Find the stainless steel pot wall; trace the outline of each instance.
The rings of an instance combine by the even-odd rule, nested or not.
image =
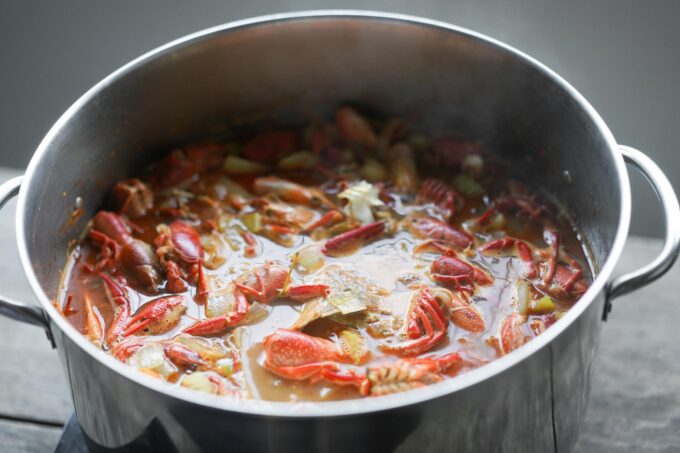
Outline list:
[[[607,300],[657,278],[671,266],[678,252],[678,203],[669,183],[654,164],[638,151],[618,147],[603,121],[575,90],[545,67],[525,55],[491,39],[443,23],[397,15],[337,11],[272,16],[229,24],[192,35],[153,51],[113,73],[77,101],[52,128],[39,147],[23,180],[13,180],[0,187],[2,203],[21,189],[17,215],[17,237],[24,268],[42,307],[33,309],[6,299],[0,301],[0,313],[45,327],[61,358],[81,426],[92,445],[124,449],[154,448],[169,451],[214,451],[220,447],[241,451],[484,451],[569,451],[575,443],[589,396],[591,371]],[[292,121],[302,112],[329,109],[349,100],[384,112],[418,118],[434,127],[461,129],[483,140],[528,173],[537,176],[547,190],[572,212],[591,251],[597,279],[576,306],[547,332],[511,354],[458,378],[407,393],[358,401],[290,404],[216,398],[174,387],[129,369],[95,348],[61,317],[50,303],[57,295],[69,241],[76,239],[114,181],[132,175],[172,144],[229,128],[225,119],[261,115]],[[622,156],[643,170],[661,197],[667,216],[667,243],[659,259],[639,272],[611,283],[611,273],[623,247],[631,214],[628,177]],[[72,226],[70,217],[80,196],[84,215]]]

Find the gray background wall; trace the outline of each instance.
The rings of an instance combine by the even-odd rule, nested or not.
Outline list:
[[[350,1],[303,0],[221,1],[138,0],[98,1],[91,0],[23,1],[0,0],[0,166],[25,167],[42,137],[51,125],[74,100],[100,79],[124,63],[152,48],[188,33],[227,21],[276,12],[341,7],[401,12],[434,18],[477,30],[513,45],[544,62],[572,83],[599,111],[619,141],[645,151],[666,171],[676,189],[680,189],[680,135],[677,130],[680,116],[680,1],[587,0],[555,1],[370,0]],[[661,214],[653,195],[640,176],[633,174],[633,233],[658,236],[662,234]]]

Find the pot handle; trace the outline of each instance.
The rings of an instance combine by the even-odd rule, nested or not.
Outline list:
[[[680,208],[677,197],[669,180],[655,162],[642,152],[630,147],[620,145],[619,149],[626,163],[638,169],[645,177],[651,185],[662,204],[665,220],[665,239],[662,251],[652,262],[637,270],[620,276],[609,282],[606,288],[606,301],[603,317],[605,321],[612,306],[611,302],[615,298],[621,296],[652,282],[662,276],[672,267],[680,251]]]
[[[46,313],[42,308],[13,300],[0,295],[0,315],[1,315],[23,322],[39,326],[45,330],[48,337],[53,344],[52,338]],[[18,176],[7,181],[0,185],[0,209],[11,199],[18,194],[24,176]]]

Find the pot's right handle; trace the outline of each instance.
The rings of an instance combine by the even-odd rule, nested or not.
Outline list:
[[[8,317],[23,322],[39,326],[45,330],[50,341],[52,341],[47,315],[42,308],[13,300],[0,295],[0,315]],[[24,176],[18,176],[7,181],[0,185],[0,209],[11,199],[18,194]]]
[[[618,146],[624,158],[625,162],[637,168],[645,177],[651,185],[662,204],[665,220],[665,240],[662,250],[655,260],[640,269],[620,276],[611,281],[606,288],[606,301],[603,316],[605,320],[612,307],[611,300],[639,288],[657,279],[666,273],[675,262],[680,250],[680,208],[677,197],[669,180],[655,162],[643,153],[633,148],[625,146]]]

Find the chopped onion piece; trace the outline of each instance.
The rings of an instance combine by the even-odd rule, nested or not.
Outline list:
[[[361,294],[350,291],[345,291],[330,295],[327,299],[329,303],[336,307],[340,313],[345,314],[353,313],[365,310],[367,307],[365,302],[361,296]]]
[[[232,310],[235,301],[233,295],[234,288],[233,284],[228,284],[224,282],[216,275],[206,275],[209,293],[205,306],[205,311],[206,317],[211,318],[224,315]]]
[[[263,320],[269,316],[270,311],[270,307],[267,306],[258,302],[253,302],[251,305],[247,315],[240,325],[250,325],[255,324]]]
[[[217,384],[211,380],[208,373],[199,371],[188,375],[185,375],[181,382],[181,386],[195,390],[213,394],[217,394],[219,389]]]
[[[200,239],[201,245],[204,251],[204,255],[203,264],[207,269],[214,270],[218,268],[226,262],[225,256],[227,251],[227,249],[223,241],[220,236],[213,232],[213,233],[201,235]]]
[[[479,177],[483,173],[483,169],[484,163],[483,159],[480,155],[476,154],[472,154],[465,157],[462,163],[462,167],[463,171],[473,177]]]
[[[228,356],[229,352],[227,348],[218,343],[213,343],[205,338],[201,338],[188,335],[180,335],[174,340],[193,350],[204,360],[211,361],[217,360]]]
[[[150,370],[164,377],[177,372],[177,368],[168,360],[166,358],[161,344],[157,342],[152,342],[145,345],[135,352],[129,360],[129,364],[141,370]]]
[[[321,251],[321,245],[313,244],[300,250],[297,255],[296,261],[299,269],[301,267],[304,272],[311,273],[319,269],[323,266],[325,261],[323,253]]]
[[[252,196],[244,187],[230,178],[226,177],[222,177],[219,181],[227,190],[230,195],[237,195],[241,196],[246,197]]]
[[[348,204],[344,208],[346,214],[362,224],[371,223],[375,221],[371,208],[375,206],[382,206],[383,202],[378,198],[379,190],[371,184],[365,181],[360,181],[338,194],[339,198],[348,200]]]
[[[295,322],[292,327],[294,329],[300,329],[315,320],[331,316],[332,315],[340,313],[340,310],[326,299],[322,298],[317,298],[305,303],[299,318]]]

